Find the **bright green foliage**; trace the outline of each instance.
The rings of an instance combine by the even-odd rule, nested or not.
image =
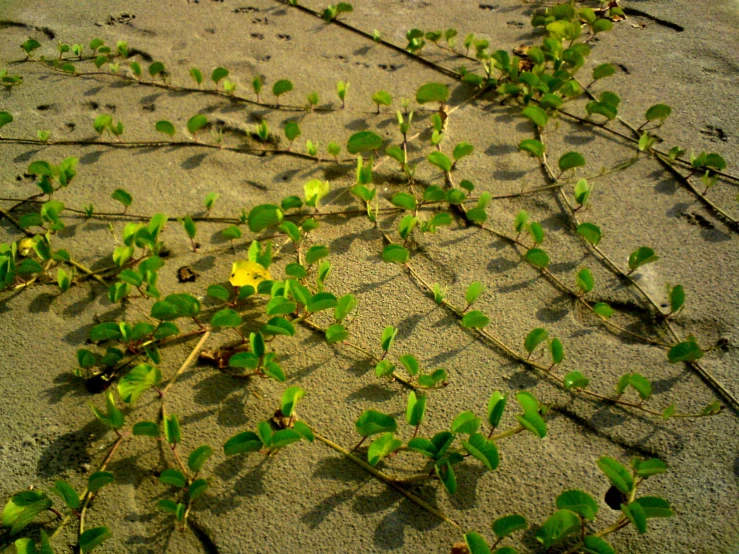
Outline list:
[[[445,103],[449,96],[449,90],[446,85],[434,82],[425,84],[419,88],[416,94],[416,101],[420,104],[431,102]]]
[[[632,272],[644,265],[657,261],[659,259],[651,248],[645,247],[641,247],[630,254],[628,261],[630,272]]]
[[[356,431],[363,437],[367,437],[382,433],[392,433],[396,431],[397,427],[397,422],[393,417],[374,410],[367,410],[359,417],[355,424]]]

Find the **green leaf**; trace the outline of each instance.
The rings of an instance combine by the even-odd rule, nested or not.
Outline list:
[[[143,392],[160,383],[162,376],[160,370],[147,364],[139,364],[120,379],[117,386],[120,397],[126,404],[133,404],[136,400]]]
[[[561,172],[565,172],[565,171],[586,165],[585,159],[580,153],[576,152],[568,152],[561,156],[558,162],[558,166]]]
[[[175,502],[169,499],[161,499],[157,504],[158,507],[164,511],[176,517],[178,521],[183,521],[184,519],[185,508],[184,504]]]
[[[297,304],[281,296],[279,296],[271,299],[267,304],[265,308],[266,314],[271,316],[292,313],[297,309]]]
[[[474,146],[467,142],[461,142],[454,147],[453,153],[453,157],[455,162],[460,160],[463,158],[472,154],[474,150]]]
[[[472,310],[472,311],[465,313],[462,319],[463,326],[467,328],[482,329],[487,326],[490,322],[489,317],[485,315],[482,311],[476,310]]]
[[[147,436],[157,438],[160,436],[159,426],[153,422],[143,421],[141,422],[137,422],[133,427],[133,436]]]
[[[517,422],[528,430],[540,438],[544,438],[547,433],[547,429],[546,422],[539,413],[532,411],[528,411],[521,415],[517,416]]]
[[[85,530],[79,537],[79,544],[82,554],[87,554],[113,535],[107,526],[102,526]]]
[[[188,466],[191,471],[198,473],[213,453],[213,449],[207,445],[202,445],[193,451],[188,458]]]
[[[80,507],[81,503],[79,496],[72,486],[63,480],[57,480],[54,487],[50,489],[50,492],[57,494],[63,501],[67,507],[73,510],[77,510]]]
[[[549,548],[564,539],[570,535],[580,531],[581,525],[579,517],[574,513],[568,510],[559,510],[550,516],[536,533],[536,538],[545,548]]]
[[[635,469],[638,476],[644,478],[663,473],[667,471],[667,464],[658,458],[653,458],[645,460],[640,460],[637,458],[632,459],[632,467]]]
[[[13,122],[13,116],[9,113],[8,112],[0,111],[0,128],[1,128],[7,124]]]
[[[296,421],[293,425],[293,430],[302,436],[302,437],[310,442],[314,442],[315,436],[312,430],[308,425],[301,421]]]
[[[462,445],[468,453],[480,461],[487,469],[492,471],[498,468],[499,462],[499,456],[497,448],[494,442],[488,439],[480,433],[473,433],[467,441],[462,441]]]
[[[298,401],[299,400],[304,397],[306,391],[297,385],[286,389],[282,396],[281,403],[281,409],[283,416],[288,417],[292,416],[295,412],[295,407]]]
[[[391,376],[395,369],[395,365],[388,360],[382,360],[378,362],[375,368],[375,372],[376,376],[381,378]]]
[[[89,476],[88,481],[88,490],[92,493],[97,492],[105,486],[115,481],[113,474],[107,471],[100,471],[94,473]]]
[[[569,389],[576,388],[585,388],[589,383],[589,379],[579,371],[573,371],[566,374],[564,378],[564,382],[565,388]]]
[[[403,445],[403,441],[396,439],[391,431],[383,434],[371,443],[368,450],[367,458],[370,465],[375,466],[384,458],[395,451]]]
[[[616,68],[611,64],[601,64],[593,69],[593,80],[597,80],[611,76],[615,74]]]
[[[530,120],[536,125],[541,128],[545,127],[548,121],[548,117],[546,111],[539,107],[534,105],[528,105],[521,113],[522,115]]]
[[[651,248],[645,247],[641,247],[630,254],[628,261],[628,265],[631,271],[634,271],[640,267],[649,263],[655,262],[659,259]]]
[[[330,190],[330,185],[328,181],[322,181],[318,179],[313,179],[304,184],[304,189],[306,204],[313,207],[317,206],[319,200],[328,194]]]
[[[399,357],[399,360],[406,370],[411,376],[416,376],[419,372],[419,365],[417,360],[414,356],[410,355],[404,355]]]
[[[101,134],[112,125],[112,116],[107,114],[103,114],[98,116],[94,119],[93,126],[96,132]]]
[[[491,427],[495,428],[499,426],[502,417],[507,403],[507,395],[503,395],[500,391],[496,391],[490,397],[487,408],[488,421]]]
[[[616,554],[615,550],[602,538],[592,535],[588,535],[583,540],[583,552],[586,554]]]
[[[599,302],[593,305],[593,312],[603,318],[607,319],[611,317],[615,312],[611,306],[604,302]]]
[[[448,173],[452,167],[452,162],[446,155],[439,151],[435,151],[428,155],[428,161],[433,165],[439,168],[443,171]]]
[[[286,79],[282,79],[284,80],[279,80],[275,82],[272,88],[273,94],[278,97],[284,94],[293,90],[293,86],[292,82]]]
[[[93,405],[90,404],[92,410],[97,419],[106,425],[116,430],[121,428],[124,423],[124,416],[116,406],[112,393],[109,389],[105,394],[107,413],[104,413]]]
[[[380,150],[382,149],[382,139],[376,134],[370,131],[362,131],[351,135],[347,143],[347,151],[351,154],[356,154],[373,151]]]
[[[321,259],[326,257],[329,255],[329,251],[328,247],[321,245],[316,245],[311,247],[310,247],[306,253],[305,259],[307,264],[311,265],[315,263]]]
[[[349,332],[343,325],[339,324],[333,324],[326,329],[325,335],[327,344],[334,344],[346,340],[349,336]]]
[[[155,62],[150,65],[148,70],[150,75],[152,78],[159,74],[165,74],[165,65],[161,62]]]
[[[242,432],[230,438],[224,445],[224,455],[229,456],[242,453],[255,452],[259,451],[263,445],[262,441],[256,433],[252,432]]]
[[[535,244],[541,244],[544,239],[544,230],[538,222],[531,222],[528,227],[528,229],[531,234]]]
[[[52,505],[52,500],[47,497],[47,495],[39,491],[26,491],[14,494],[4,508],[2,516],[3,525],[7,527],[11,527],[10,534],[15,535],[32,522],[35,517],[42,512],[48,510]]]
[[[679,343],[671,348],[668,353],[667,357],[670,363],[686,362],[698,360],[703,357],[704,353],[698,344],[692,340],[688,340]]]
[[[532,248],[526,252],[525,256],[524,256],[527,261],[534,266],[543,269],[549,265],[550,261],[548,254],[543,250],[539,248]]]
[[[213,82],[217,85],[221,80],[225,78],[229,75],[229,71],[225,68],[221,67],[217,67],[212,71],[211,78]]]
[[[385,246],[382,252],[382,259],[388,263],[394,263],[405,264],[409,258],[409,253],[407,249],[397,244],[390,244]]]
[[[525,517],[517,514],[506,515],[495,520],[492,525],[493,532],[498,539],[504,538],[519,530],[523,530],[528,528],[528,523]]]
[[[623,393],[627,386],[632,386],[638,393],[642,399],[646,399],[650,397],[652,393],[652,386],[650,381],[638,373],[630,373],[622,376],[617,385],[616,390],[619,395]]]
[[[530,332],[527,336],[525,340],[525,347],[526,351],[530,354],[543,342],[547,340],[548,336],[548,331],[542,328],[536,328]]]
[[[491,554],[491,550],[488,544],[482,536],[475,532],[469,532],[464,535],[465,543],[470,554]]]
[[[640,503],[635,501],[628,504],[621,504],[621,509],[623,513],[636,528],[639,534],[644,534],[647,530],[647,518],[645,510]]]
[[[588,268],[581,269],[576,278],[577,285],[585,294],[593,290],[594,284],[594,279],[591,272]]]
[[[239,327],[243,322],[238,313],[230,309],[225,309],[217,312],[212,316],[210,323],[212,327]]]
[[[367,437],[381,433],[394,432],[397,430],[397,422],[392,416],[370,409],[361,414],[355,424],[356,431],[363,437]]]
[[[485,290],[485,286],[479,281],[473,281],[468,287],[466,291],[465,299],[468,305],[473,304]]]
[[[560,364],[564,358],[564,347],[559,339],[556,338],[551,341],[549,346],[553,364]]]
[[[389,351],[391,347],[398,332],[398,330],[391,326],[386,326],[383,331],[381,338],[381,347],[385,352]]]
[[[204,494],[209,487],[208,482],[204,479],[197,479],[190,484],[188,488],[188,496],[191,502]]]
[[[265,335],[274,336],[278,335],[293,336],[295,335],[295,328],[291,322],[281,317],[272,317],[262,329],[261,332]]]
[[[542,157],[545,151],[545,145],[538,140],[534,139],[525,139],[517,146],[521,150],[527,152],[535,157],[540,158]]]
[[[196,84],[200,85],[203,81],[203,76],[201,71],[197,68],[191,68],[189,71],[190,76],[195,80]]]
[[[322,292],[311,296],[306,307],[309,313],[313,313],[337,307],[338,301],[334,295],[326,292]]]
[[[584,237],[586,241],[595,246],[600,242],[602,236],[600,228],[596,224],[585,222],[578,225],[577,229],[577,233]]]
[[[669,313],[673,314],[677,312],[681,309],[684,304],[685,300],[685,293],[683,285],[676,285],[675,287],[669,288],[669,299],[671,312]]]
[[[602,18],[596,20],[592,25],[593,33],[595,34],[611,30],[613,26],[613,22],[608,19]]]
[[[651,121],[658,120],[664,121],[671,113],[671,109],[668,105],[662,104],[657,104],[650,107],[646,112],[645,117],[647,121]]]
[[[447,372],[443,369],[438,369],[427,375],[422,375],[418,377],[418,383],[421,387],[428,388],[433,388],[439,383],[446,381],[447,377]]]
[[[628,469],[614,459],[606,456],[598,460],[597,465],[615,487],[624,494],[629,494],[633,488],[634,484],[632,476]]]
[[[372,101],[379,106],[381,105],[388,106],[392,103],[392,97],[387,91],[381,90],[374,93],[372,97]]]
[[[90,331],[90,340],[93,342],[97,342],[109,340],[116,340],[122,337],[119,325],[115,322],[104,322],[93,327]]]
[[[160,132],[172,136],[175,134],[175,127],[171,122],[164,120],[161,121],[158,121],[155,125],[155,129]]]
[[[162,484],[169,485],[180,488],[184,487],[187,481],[185,475],[181,471],[174,469],[169,468],[163,471],[159,476],[159,480]]]
[[[410,391],[406,412],[406,420],[410,426],[419,426],[422,422],[425,414],[427,398],[426,394],[420,394],[416,395],[415,391]]]
[[[475,434],[479,428],[481,422],[480,418],[476,417],[472,411],[464,411],[455,417],[450,428],[451,432],[455,434]]]
[[[338,302],[337,306],[334,312],[334,319],[338,322],[343,321],[347,316],[350,313],[355,309],[358,304],[358,300],[356,298],[353,294],[348,294],[341,297]]]
[[[636,499],[635,502],[641,506],[645,514],[647,519],[658,517],[672,517],[674,514],[668,502],[660,497],[652,496],[645,496]]]
[[[168,444],[173,445],[181,442],[181,428],[177,417],[175,414],[164,417],[164,432],[165,438]]]
[[[289,121],[285,124],[284,131],[287,139],[292,142],[300,136],[301,132],[298,124],[294,121]]]
[[[403,208],[410,211],[415,211],[417,204],[416,198],[412,194],[401,192],[393,195],[390,201],[393,205]]]
[[[420,105],[428,102],[437,102],[442,103],[446,102],[449,96],[449,89],[445,84],[433,83],[426,83],[419,88],[416,94],[416,100]]]
[[[591,190],[588,183],[586,179],[580,179],[577,183],[574,190],[575,198],[576,202],[581,206],[586,204],[590,196]]]
[[[452,494],[456,493],[457,488],[456,475],[448,458],[438,461],[435,465],[435,473],[442,482],[449,493]]]
[[[198,114],[193,116],[188,120],[187,124],[187,128],[190,134],[194,134],[208,124],[208,120],[203,114]]]
[[[251,232],[258,233],[271,226],[278,226],[282,221],[283,217],[283,213],[279,206],[272,204],[263,204],[254,207],[248,214],[247,223]]]
[[[575,489],[565,491],[558,496],[556,500],[556,507],[559,509],[565,509],[575,513],[590,521],[594,521],[599,508],[592,496],[580,490]]]

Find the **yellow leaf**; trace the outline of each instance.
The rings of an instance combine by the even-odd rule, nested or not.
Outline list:
[[[261,265],[255,262],[247,261],[240,261],[234,263],[229,281],[232,285],[238,287],[251,286],[256,290],[260,282],[266,280],[271,280],[270,272]]]

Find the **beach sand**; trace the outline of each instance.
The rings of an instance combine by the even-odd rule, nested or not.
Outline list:
[[[264,119],[285,148],[284,121],[299,121],[302,134],[292,149],[305,152],[305,139],[342,144],[356,131],[371,130],[398,145],[394,111],[425,82],[450,84],[452,109],[475,91],[396,51],[273,0],[168,0],[153,2],[0,0],[0,66],[24,77],[23,85],[0,92],[0,107],[16,120],[2,129],[2,137],[34,137],[37,129],[48,129],[56,139],[94,139],[93,117],[104,112],[125,123],[124,141],[156,140],[155,121],[170,120],[183,140],[187,119],[200,112],[225,129],[224,144],[237,145]],[[414,490],[464,528],[494,538],[489,524],[502,515],[521,512],[533,526],[506,543],[526,551],[540,551],[534,532],[553,511],[558,493],[575,487],[593,495],[601,506],[594,531],[619,519],[603,500],[609,484],[595,463],[603,455],[626,463],[634,456],[662,458],[670,470],[647,481],[639,491],[669,499],[676,516],[650,520],[646,536],[630,528],[608,537],[618,552],[727,554],[739,552],[739,421],[730,406],[713,418],[663,420],[573,397],[465,329],[399,266],[381,262],[382,235],[362,216],[325,217],[309,241],[329,246],[332,269],[326,288],[338,296],[353,292],[360,302],[350,339],[379,355],[381,329],[390,324],[399,329],[390,357],[413,353],[425,369],[447,368],[450,385],[430,395],[422,436],[442,430],[464,409],[483,416],[491,392],[529,390],[542,402],[565,406],[550,417],[546,439],[527,432],[499,442],[501,466],[493,473],[468,460],[458,467],[458,494],[449,496],[437,483]],[[184,455],[203,443],[216,450],[203,472],[211,489],[193,505],[193,517],[223,553],[346,552],[447,552],[463,535],[322,444],[301,442],[268,459],[255,453],[226,459],[221,448],[228,438],[272,416],[286,385],[305,388],[297,413],[323,435],[350,449],[359,441],[353,422],[370,407],[399,418],[399,437],[407,441],[414,430],[403,422],[408,391],[398,384],[376,378],[372,361],[345,346],[328,346],[319,335],[299,326],[295,337],[279,337],[272,342],[288,381],[235,379],[202,362],[188,367],[166,398],[167,410],[180,416]],[[0,294],[0,497],[30,487],[46,489],[61,477],[81,491],[116,437],[92,416],[88,403],[104,404],[71,373],[92,326],[99,321],[145,319],[152,303],[145,299],[111,305],[103,285],[88,280],[62,294],[53,283]],[[475,306],[490,317],[490,331],[521,353],[528,331],[541,326],[563,341],[567,355],[560,373],[579,370],[591,378],[591,390],[610,395],[622,373],[639,372],[652,381],[655,394],[646,405],[658,411],[674,402],[682,413],[694,413],[721,397],[686,364],[669,364],[663,349],[612,333],[521,258],[523,251],[485,231],[457,223],[419,237],[410,262],[427,281],[447,287],[451,303],[463,307],[466,285],[477,279],[488,287]],[[589,208],[577,215],[603,229],[602,249],[623,268],[636,247],[652,246],[660,260],[637,271],[636,281],[659,303],[666,302],[666,284],[683,284],[687,294],[686,308],[672,321],[681,335],[694,334],[705,348],[724,338],[729,346],[709,352],[700,363],[733,394],[739,395],[738,235],[655,160],[643,157],[637,164],[596,180]],[[738,151],[739,18],[736,1],[641,0],[623,4],[653,17],[632,15],[596,40],[582,76],[601,63],[617,64],[617,74],[592,88],[620,93],[622,118],[639,124],[650,105],[666,102],[674,112],[658,132],[665,148],[719,152],[736,174]],[[334,212],[362,207],[346,190],[355,183],[355,163],[323,163],[287,156],[257,156],[200,147],[120,149],[99,145],[46,145],[0,144],[0,197],[26,198],[38,190],[24,174],[31,161],[80,158],[76,180],[54,197],[73,208],[93,203],[97,212],[120,212],[110,193],[121,187],[133,194],[132,214],[202,215],[206,193],[220,193],[211,217],[236,217],[244,209],[303,193],[303,183],[314,178],[329,180],[332,189],[320,209]],[[320,106],[337,107],[336,81],[351,82],[345,110],[307,114],[270,110],[203,94],[174,92],[104,77],[68,77],[22,60],[20,45],[30,35],[40,41],[42,54],[53,57],[57,41],[86,44],[96,36],[113,45],[117,39],[165,64],[172,83],[192,87],[187,70],[197,65],[207,80],[213,67],[227,67],[241,95],[252,98],[251,77],[265,75],[265,101],[275,80],[289,78],[295,87],[281,102],[301,106],[310,91],[319,92]],[[96,552],[207,552],[194,533],[173,530],[173,519],[155,506],[173,490],[157,481],[166,460],[154,440],[139,438],[126,442],[109,467],[117,482],[103,490],[87,512],[86,527],[108,525],[113,534]],[[493,51],[540,41],[528,22],[538,4],[509,0],[488,1],[358,0],[343,21],[404,47],[407,29],[453,29],[489,40]],[[515,147],[533,131],[516,107],[483,97],[453,112],[442,150],[468,140],[476,149],[453,173],[476,184],[475,194],[505,195],[548,184],[537,161]],[[575,232],[555,191],[491,202],[487,209],[491,228],[512,236],[514,216],[524,208],[543,226],[551,273],[573,288],[579,268],[590,267],[598,284],[588,299],[609,302],[618,310],[613,320],[637,333],[653,333],[650,308],[594,257]],[[159,276],[162,294],[187,292],[203,298],[208,285],[227,281],[232,262],[247,257],[243,238],[235,255],[219,234],[226,224],[198,222],[199,253],[193,252],[181,224],[171,221],[162,237],[171,252]],[[633,144],[562,117],[548,124],[545,135],[552,164],[566,151],[581,151],[588,163],[577,175],[592,176],[634,156]],[[123,220],[67,218],[56,242],[93,270],[110,265],[115,242],[108,224],[120,240]],[[374,174],[383,207],[393,193],[405,190],[394,162],[386,161]],[[411,132],[423,132],[408,151],[415,163],[429,154],[430,112],[417,110]],[[708,197],[738,219],[736,183],[720,179]],[[125,414],[129,422],[155,419],[161,403],[150,390]],[[195,344],[190,342],[165,349],[161,366],[165,380],[172,376]],[[447,67],[473,64],[428,45],[421,54]],[[429,163],[418,163],[418,180],[443,186],[444,176]],[[393,105],[377,115],[370,96],[382,88],[394,97]],[[296,253],[286,246],[270,270],[279,279]],[[54,542],[57,553],[76,543],[71,523]],[[397,238],[398,214],[379,214],[380,227]],[[0,242],[18,241],[22,233],[2,218]],[[178,283],[177,268],[187,265],[200,274],[196,282]],[[501,429],[515,428],[518,408],[512,397]],[[403,454],[386,465],[410,470],[418,459]],[[212,349],[236,336],[219,331],[205,345]],[[253,310],[244,317],[256,329],[265,318]],[[569,110],[584,116],[584,101],[577,100]],[[311,0],[302,3],[318,11],[326,7]],[[14,551],[6,532],[1,544]],[[327,313],[315,321],[330,325]]]

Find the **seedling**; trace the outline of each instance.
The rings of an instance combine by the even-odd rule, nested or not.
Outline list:
[[[376,105],[377,109],[376,113],[379,114],[380,112],[380,106],[389,106],[392,102],[392,96],[384,90],[380,90],[373,94],[372,100]]]
[[[293,90],[293,85],[291,81],[284,79],[275,82],[272,88],[273,93],[277,100],[277,105],[279,105],[280,97],[284,94]]]
[[[346,105],[345,100],[346,102],[346,95],[348,91],[349,87],[349,82],[341,81],[337,81],[337,92],[338,96],[341,101],[341,108],[344,109]]]

